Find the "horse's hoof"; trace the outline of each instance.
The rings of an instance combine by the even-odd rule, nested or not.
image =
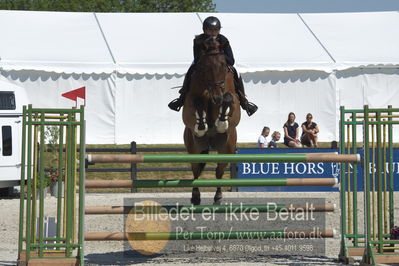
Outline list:
[[[196,205],[200,205],[201,201],[201,199],[199,198],[191,198],[191,204]]]
[[[196,134],[195,135],[200,138],[203,137],[206,133],[206,131],[195,131]]]
[[[207,132],[208,131],[208,127],[206,123],[204,129],[199,129],[198,124],[196,124],[194,128],[194,132],[195,136],[199,137],[203,137]]]
[[[216,129],[217,132],[220,133],[224,133],[227,131],[229,124],[228,126],[228,122],[227,120],[223,121],[222,121],[218,119],[217,119],[215,123]]]
[[[222,201],[222,193],[218,192],[214,197],[214,205],[220,205]]]
[[[220,199],[214,199],[214,201],[213,205],[221,205],[222,199],[223,198],[218,198]]]

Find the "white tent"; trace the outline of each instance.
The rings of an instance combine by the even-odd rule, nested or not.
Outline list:
[[[223,24],[222,33],[228,37],[233,49],[237,67],[244,79],[248,98],[259,106],[258,112],[251,117],[244,115],[238,128],[239,142],[255,142],[264,125],[282,132],[282,126],[291,110],[297,114],[297,123],[302,123],[307,113],[312,113],[321,130],[319,137],[321,141],[338,140],[338,114],[340,104],[350,108],[361,108],[365,103],[373,107],[399,106],[399,51],[399,12],[310,14],[144,13],[81,13],[0,11],[0,23],[8,27],[2,27],[0,46],[0,75],[12,82],[25,88],[34,106],[39,107],[68,107],[76,105],[60,94],[86,85],[87,143],[128,143],[133,140],[139,143],[182,143],[183,126],[180,113],[169,110],[166,104],[178,95],[177,90],[171,88],[182,84],[185,73],[192,61],[192,38],[201,32],[202,22],[209,15],[217,15]]]

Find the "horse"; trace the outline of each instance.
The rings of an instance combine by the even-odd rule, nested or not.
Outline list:
[[[189,90],[184,103],[182,115],[183,121],[185,125],[184,134],[184,142],[186,149],[189,154],[208,154],[210,149],[214,149],[220,154],[230,154],[235,153],[237,138],[237,134],[236,127],[239,123],[241,115],[239,100],[238,96],[235,91],[233,72],[226,62],[222,46],[214,37],[210,37],[202,43],[200,56],[191,79]],[[194,180],[199,178],[205,166],[205,163],[192,163],[191,166]],[[200,191],[198,187],[193,187],[192,192],[191,204],[195,205],[199,205],[201,201]],[[218,163],[216,170],[216,178],[221,179],[224,173],[224,169],[228,163]],[[217,187],[216,193],[214,197],[214,204],[220,204],[222,199],[222,194],[221,187]]]

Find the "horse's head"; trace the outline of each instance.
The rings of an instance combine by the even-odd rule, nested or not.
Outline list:
[[[202,53],[199,61],[197,66],[198,70],[201,74],[207,90],[211,99],[213,103],[217,104],[221,104],[223,99],[223,95],[225,92],[225,82],[226,76],[228,69],[222,47],[215,37],[210,37],[204,41],[202,45]]]

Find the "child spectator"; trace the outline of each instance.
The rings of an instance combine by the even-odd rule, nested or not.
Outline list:
[[[277,148],[277,142],[279,141],[281,136],[280,132],[276,131],[274,131],[272,135],[272,140],[269,142],[268,147],[269,148]]]
[[[267,148],[267,138],[270,132],[270,128],[265,126],[262,131],[261,134],[258,139],[258,147],[261,148]]]

